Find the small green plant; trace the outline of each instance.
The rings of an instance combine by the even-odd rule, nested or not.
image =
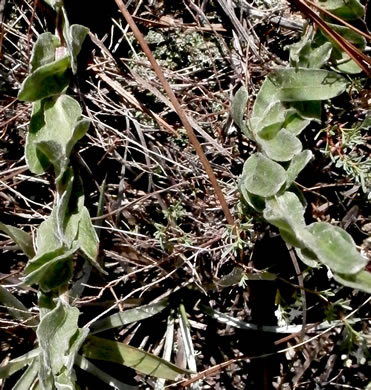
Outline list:
[[[311,150],[303,150],[299,135],[313,120],[319,121],[321,117],[321,102],[340,95],[347,89],[348,81],[337,72],[321,69],[339,50],[325,38],[322,42],[309,28],[300,41],[290,48],[290,67],[275,70],[266,78],[256,98],[250,119],[244,121],[244,113],[248,98],[247,90],[242,86],[236,94],[232,106],[232,116],[235,122],[248,137],[257,143],[258,151],[245,162],[240,182],[240,190],[243,200],[255,210],[261,213],[265,220],[278,228],[283,239],[294,248],[302,261],[309,266],[314,266],[318,263],[324,264],[332,270],[335,279],[342,284],[371,293],[371,274],[366,270],[367,260],[358,252],[351,236],[342,229],[325,222],[315,222],[308,226],[304,221],[305,201],[303,195],[294,181],[313,156]],[[339,63],[335,63],[340,71],[354,73],[353,63],[345,68]],[[351,18],[351,13],[343,3],[341,11]]]
[[[236,257],[243,250],[252,246],[251,237],[253,232],[252,229],[253,228],[252,219],[246,222],[242,223],[236,228],[232,226],[227,226],[227,228],[223,234],[223,239],[225,239],[229,244],[225,250],[222,255],[222,259],[226,257],[231,253]]]
[[[349,321],[345,320],[344,322],[345,326],[341,336],[343,336],[341,341],[339,341],[340,347],[343,353],[341,357],[344,361],[344,365],[349,367],[354,364],[360,365],[367,364],[370,358],[369,346],[370,344],[370,335],[361,331],[359,332],[355,330],[353,326]]]
[[[163,211],[164,214],[167,219],[173,219],[175,223],[176,222],[181,222],[181,221],[186,214],[186,213],[180,201],[176,201],[176,202],[171,204],[168,208],[168,209]]]
[[[155,239],[159,241],[160,246],[162,250],[166,250],[170,248],[170,244],[168,242],[167,231],[167,227],[160,223],[154,223],[156,230],[154,233],[154,235]]]
[[[368,157],[365,152],[361,152],[364,147],[367,151],[367,136],[361,133],[370,127],[370,121],[366,119],[365,121],[350,128],[346,128],[337,126],[327,130],[327,142],[324,154],[330,157],[336,168],[340,168],[344,170],[346,174],[358,184],[360,184],[364,193],[369,193],[371,189],[371,161]]]

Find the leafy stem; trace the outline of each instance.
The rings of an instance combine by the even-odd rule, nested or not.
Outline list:
[[[246,135],[258,144],[259,152],[254,154],[245,162],[239,186],[243,201],[256,211],[261,213],[266,221],[277,227],[286,243],[295,248],[298,257],[307,265],[312,267],[321,262],[331,269],[336,280],[347,286],[354,287],[367,292],[371,292],[371,274],[366,270],[367,260],[358,251],[352,238],[345,230],[325,222],[317,222],[307,225],[304,219],[305,203],[304,196],[294,181],[312,158],[313,154],[310,150],[304,150],[298,136],[314,120],[318,122],[321,118],[321,102],[340,95],[347,89],[348,82],[341,74],[322,69],[337,48],[317,33],[313,38],[313,32],[303,34],[302,40],[290,47],[290,67],[275,70],[266,78],[256,98],[249,121],[244,119],[244,113],[248,98],[248,91],[243,87],[237,92],[232,104],[232,116],[235,122]],[[352,64],[347,64],[346,70],[351,73],[359,72],[359,68],[354,68]],[[336,63],[340,68],[345,65]]]

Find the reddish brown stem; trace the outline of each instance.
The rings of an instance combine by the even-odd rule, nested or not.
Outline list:
[[[200,159],[203,165],[216,194],[228,223],[233,226],[235,223],[228,206],[223,193],[219,185],[209,162],[197,138],[189,121],[173,91],[166,79],[143,36],[132,17],[121,0],[115,0],[116,3],[134,34],[141,47],[151,64],[170,100],[183,125],[187,132],[188,137]]]

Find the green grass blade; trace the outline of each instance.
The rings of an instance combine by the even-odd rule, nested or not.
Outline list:
[[[30,313],[24,305],[12,294],[4,287],[0,285],[0,302],[6,307],[9,312],[15,319],[23,321],[25,325],[32,326],[38,326],[38,321],[34,318],[34,314]]]
[[[176,380],[184,374],[189,374],[189,370],[184,370],[167,361],[147,352],[125,344],[94,336],[90,336],[82,349],[83,355],[87,358],[108,361],[124,365],[133,368],[139,372],[159,378],[163,378],[172,380]]]
[[[22,230],[12,226],[8,225],[6,225],[0,222],[0,231],[4,232],[6,234],[13,239],[13,240],[19,247],[29,258],[33,257],[35,253],[34,251],[33,244],[32,236]]]
[[[122,312],[116,313],[108,317],[93,323],[90,329],[93,334],[114,328],[119,327],[151,317],[155,315],[165,309],[169,305],[166,299],[153,304],[141,306],[132,309],[126,310]]]
[[[0,379],[6,378],[10,376],[32,362],[39,354],[39,349],[35,349],[17,358],[10,361],[4,366],[0,367]]]
[[[34,381],[38,374],[39,366],[39,362],[37,358],[34,358],[31,363],[21,377],[17,382],[13,388],[12,390],[28,390],[32,388],[32,385]]]

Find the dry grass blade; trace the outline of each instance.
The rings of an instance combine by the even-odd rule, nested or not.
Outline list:
[[[176,131],[169,125],[158,115],[152,112],[151,110],[147,109],[135,99],[135,97],[126,92],[119,83],[111,79],[104,73],[99,73],[98,76],[100,78],[113,88],[113,89],[123,97],[124,97],[127,102],[140,111],[145,112],[153,118],[159,125],[161,127],[165,129],[170,133],[178,135]]]
[[[259,57],[259,52],[258,48],[253,40],[246,30],[239,21],[234,12],[233,8],[224,0],[218,0],[218,2],[221,7],[226,14],[230,19],[234,27],[240,38],[248,44],[255,56]]]

